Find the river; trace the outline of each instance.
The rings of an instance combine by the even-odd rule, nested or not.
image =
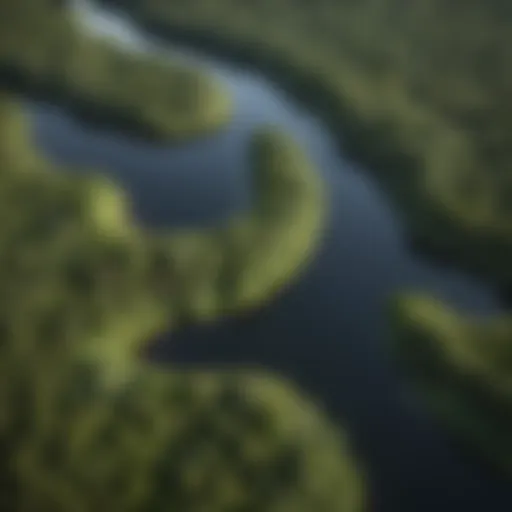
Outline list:
[[[130,191],[139,222],[152,227],[207,226],[250,206],[250,171],[247,159],[248,140],[255,128],[263,124],[276,124],[294,135],[316,164],[325,181],[330,206],[329,221],[318,257],[297,281],[261,311],[249,317],[229,319],[210,326],[193,326],[160,338],[151,348],[149,357],[160,362],[187,365],[231,365],[264,366],[286,374],[324,404],[333,418],[341,419],[350,430],[355,448],[370,473],[370,496],[375,512],[409,512],[498,511],[512,505],[512,489],[478,462],[460,452],[423,409],[419,400],[406,384],[391,355],[384,307],[390,295],[403,287],[429,291],[466,310],[484,315],[500,310],[500,305],[490,287],[457,271],[424,261],[407,247],[401,218],[365,169],[347,157],[320,120],[257,70],[205,53],[166,44],[142,32],[120,14],[80,2],[75,11],[88,30],[108,35],[114,42],[134,51],[157,52],[207,67],[233,93],[236,109],[231,124],[214,135],[184,143],[159,146],[104,129],[85,125],[57,105],[28,102],[37,144],[56,161],[102,168]]]

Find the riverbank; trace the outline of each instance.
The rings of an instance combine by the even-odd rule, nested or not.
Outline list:
[[[164,301],[172,302],[177,322],[213,321],[220,317],[254,310],[271,300],[285,289],[311,262],[323,241],[324,227],[327,221],[327,194],[320,175],[308,157],[292,139],[277,129],[263,129],[253,136],[248,163],[252,169],[253,197],[251,210],[209,230],[197,231],[179,230],[147,241],[158,272],[154,274],[154,285],[160,292]]]
[[[232,106],[229,94],[221,85],[202,71],[153,57],[123,51],[106,38],[91,37],[82,30],[68,9],[40,1],[24,10],[24,2],[8,2],[0,23],[3,39],[0,48],[0,86],[22,92],[36,98],[64,104],[76,114],[91,122],[131,131],[152,140],[181,139],[215,131],[228,123],[232,113]]]
[[[219,242],[210,232],[199,232],[166,237],[167,247],[160,246],[156,237],[142,232],[131,217],[128,198],[113,184],[99,176],[72,177],[37,153],[28,137],[29,129],[20,108],[5,94],[0,99],[0,144],[2,209],[0,274],[2,278],[0,323],[5,335],[0,350],[0,480],[3,505],[12,511],[24,508],[68,509],[79,502],[88,510],[142,510],[164,506],[192,512],[200,504],[221,512],[228,506],[257,506],[260,511],[286,507],[305,512],[322,509],[362,512],[365,485],[344,438],[324,415],[287,383],[272,375],[249,369],[231,373],[167,370],[162,372],[139,360],[140,347],[152,339],[156,331],[176,327],[187,313],[192,321],[200,316],[193,306],[206,285],[214,292],[219,284],[203,271],[218,253],[206,252],[205,242]],[[309,188],[311,178],[320,179],[293,144],[277,133],[259,135],[253,147],[260,161],[255,165],[256,208],[243,232],[250,262],[255,262],[262,285],[248,297],[262,300],[281,275],[264,273],[251,253],[257,243],[268,251],[282,240],[280,229],[295,221],[304,200],[310,226],[317,232],[322,188]],[[236,293],[229,293],[230,302],[216,304],[216,313],[249,305]],[[232,253],[222,255],[226,271],[239,263]],[[295,275],[298,254],[283,251]],[[214,464],[215,471],[202,474],[204,464]],[[49,461],[48,447],[61,455]],[[270,241],[263,243],[264,230],[271,230]],[[235,289],[239,275],[233,274]],[[282,195],[289,184],[286,201]]]
[[[397,352],[412,380],[426,400],[431,410],[457,435],[476,451],[481,453],[494,466],[505,472],[508,477],[512,476],[512,442],[510,438],[512,397],[512,368],[511,361],[512,339],[512,320],[511,316],[485,320],[477,320],[468,318],[431,297],[418,295],[406,295],[397,299],[393,307],[393,325],[396,336]]]
[[[403,208],[415,244],[433,255],[484,276],[499,287],[507,289],[512,282],[512,274],[508,262],[512,254],[512,218],[506,204],[511,204],[509,163],[512,158],[506,136],[509,132],[497,81],[480,82],[473,76],[475,71],[456,60],[458,49],[453,49],[454,55],[442,53],[462,76],[447,75],[444,89],[437,86],[438,73],[433,70],[432,80],[410,74],[403,66],[403,52],[418,52],[418,58],[427,65],[428,54],[424,46],[429,40],[429,23],[410,45],[405,21],[417,15],[413,8],[401,8],[402,27],[393,24],[392,33],[387,18],[377,16],[364,1],[359,7],[334,6],[325,1],[310,9],[277,3],[273,6],[230,6],[230,16],[222,15],[227,6],[222,3],[210,8],[199,2],[158,4],[135,2],[111,2],[122,6],[146,29],[159,35],[229,54],[233,58],[256,64],[319,111],[336,133],[343,133],[342,144],[376,173]],[[496,20],[496,13],[492,4],[480,14],[476,7],[469,9],[460,25],[449,10],[445,15],[441,41],[450,41],[450,25],[462,28],[476,18],[485,23]],[[385,40],[379,43],[350,28],[350,21],[366,16],[377,34],[385,36],[398,46],[394,47]],[[483,51],[479,42],[464,39],[470,49]],[[493,125],[492,133],[479,128],[474,116],[479,118],[482,126]],[[507,67],[493,69],[493,74],[506,73]],[[381,7],[392,10],[395,3],[391,1]],[[267,29],[263,37],[259,24],[264,22]],[[491,47],[495,42],[489,34]]]
[[[263,130],[254,137],[249,163],[253,167],[254,197],[252,210],[222,225],[206,230],[178,230],[174,233],[146,235],[137,225],[131,214],[130,200],[117,186],[94,171],[82,178],[69,176],[35,151],[27,137],[31,129],[10,99],[6,96],[2,106],[3,116],[1,133],[8,133],[1,148],[9,158],[10,171],[3,174],[5,180],[3,209],[20,208],[20,197],[29,206],[18,214],[8,213],[13,223],[25,226],[25,238],[17,241],[16,250],[29,254],[33,251],[31,235],[39,224],[47,232],[62,224],[73,242],[79,244],[80,250],[67,245],[67,239],[59,240],[71,252],[62,257],[61,266],[69,271],[80,287],[88,286],[91,298],[98,294],[113,306],[117,296],[106,276],[117,267],[115,282],[126,287],[123,278],[133,283],[129,293],[137,295],[137,287],[156,296],[174,325],[202,320],[210,320],[256,307],[269,300],[296,277],[313,256],[322,239],[323,227],[326,220],[326,196],[320,177],[307,157],[292,139],[276,130]],[[35,191],[40,190],[39,197],[31,198]],[[107,291],[111,298],[107,300],[104,295]]]

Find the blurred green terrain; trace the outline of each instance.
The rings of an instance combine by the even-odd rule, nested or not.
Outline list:
[[[15,90],[23,90],[44,99],[57,99],[89,119],[110,123],[152,139],[180,139],[218,129],[230,120],[232,107],[228,93],[211,77],[197,70],[161,59],[126,52],[108,40],[90,36],[79,27],[65,4],[46,0],[3,1],[0,8],[0,80]]]
[[[511,434],[512,386],[512,321],[510,316],[490,319],[468,318],[431,297],[415,294],[408,294],[397,299],[392,308],[392,314],[397,352],[410,378],[423,395],[432,411],[466,444],[472,446],[475,452],[497,469],[512,477],[512,438]]]

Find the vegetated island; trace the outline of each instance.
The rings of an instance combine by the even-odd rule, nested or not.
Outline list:
[[[512,438],[510,434],[512,426],[512,320],[511,316],[488,319],[466,318],[438,300],[427,295],[415,294],[404,294],[394,301],[392,309],[393,325],[397,341],[397,351],[412,379],[430,407],[449,428],[477,452],[481,453],[495,467],[505,472],[508,477],[512,477]]]
[[[228,91],[206,72],[156,57],[124,51],[106,38],[93,37],[84,32],[74,18],[66,3],[47,0],[7,0],[0,7],[0,86],[27,93],[38,98],[58,101],[90,121],[128,129],[153,140],[180,139],[214,131],[228,122],[232,113],[232,102]]]
[[[297,148],[281,134],[263,131],[254,142],[256,196],[253,210],[226,229],[164,236],[143,232],[130,216],[129,200],[115,184],[96,174],[72,176],[38,154],[29,137],[29,126],[19,106],[4,94],[0,99],[0,251],[0,334],[0,508],[6,512],[41,509],[51,512],[140,512],[151,510],[293,512],[361,512],[365,503],[364,478],[341,431],[307,398],[285,381],[259,369],[197,371],[172,368],[158,369],[139,359],[141,347],[163,328],[175,328],[185,318],[194,320],[257,305],[294,273],[311,250],[323,219],[320,179]],[[272,249],[280,250],[279,261],[268,267]]]
[[[501,288],[510,289],[512,284],[512,145],[512,114],[510,98],[512,83],[512,10],[505,0],[467,1],[462,10],[457,3],[441,0],[362,0],[357,2],[333,0],[262,0],[253,2],[238,0],[103,0],[104,4],[121,7],[146,28],[156,33],[225,52],[244,61],[251,61],[291,87],[311,105],[318,107],[346,145],[379,176],[403,207],[415,243],[424,250],[479,273]]]

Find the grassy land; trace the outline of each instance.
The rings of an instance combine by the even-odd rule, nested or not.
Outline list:
[[[481,452],[494,465],[512,477],[512,440],[510,433],[512,426],[512,321],[510,317],[488,320],[469,319],[428,296],[408,295],[397,300],[393,308],[393,317],[399,354],[412,378],[432,409],[452,431],[460,436],[477,451]]]
[[[369,163],[403,205],[415,240],[423,249],[480,273],[500,286],[511,287],[512,269],[508,263],[512,256],[512,113],[509,96],[512,80],[512,14],[510,6],[504,0],[472,1],[463,5],[443,0],[420,0],[413,2],[402,0],[320,0],[313,2],[298,0],[255,1],[223,0],[214,3],[203,0],[110,0],[113,4],[124,6],[147,27],[175,38],[222,49],[243,60],[251,60],[271,72],[322,111],[348,147]]]
[[[310,256],[323,221],[322,192],[317,175],[294,144],[284,135],[268,131],[260,133],[254,142],[255,210],[228,225],[209,232],[186,232],[157,237],[141,231],[130,216],[129,200],[116,185],[93,173],[79,177],[63,171],[36,153],[28,135],[30,130],[19,107],[4,93],[0,99],[0,246],[0,338],[0,510],[7,512],[42,509],[51,512],[136,512],[169,509],[194,512],[205,506],[211,512],[254,510],[265,512],[361,512],[364,501],[364,481],[342,434],[310,401],[278,377],[250,369],[235,372],[158,370],[139,360],[140,349],[158,330],[175,328],[183,321],[210,318],[260,304],[291,279]],[[277,246],[280,252],[280,262],[269,269],[266,263]]]
[[[230,119],[232,107],[228,93],[214,79],[198,70],[141,55],[132,55],[111,44],[108,40],[89,36],[83,32],[67,10],[47,0],[8,0],[0,5],[0,85],[47,99],[56,99],[65,103],[90,121],[99,121],[135,131],[139,134],[155,139],[188,137],[219,128]]]

